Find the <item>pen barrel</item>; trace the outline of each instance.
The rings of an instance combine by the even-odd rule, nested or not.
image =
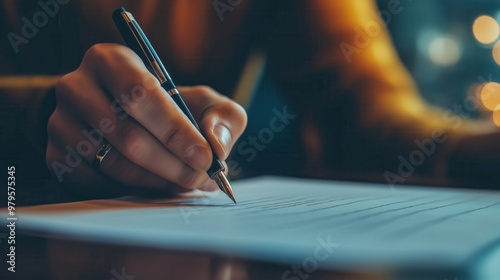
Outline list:
[[[119,8],[113,12],[113,20],[128,47],[132,49],[142,60],[150,72],[158,79],[162,86],[182,111],[203,136],[206,140],[205,134],[202,131],[177,90],[175,85],[163,65],[156,52],[144,33],[141,28],[132,15],[123,8]],[[211,166],[207,172],[211,179],[214,179],[214,176],[225,170],[225,168],[212,149],[213,160]]]
[[[181,110],[188,118],[196,128],[202,134],[205,139],[207,139],[204,132],[201,130],[198,124],[185,103],[180,94],[172,94],[171,97]],[[226,169],[225,168],[221,161],[218,158],[212,148],[212,150],[213,160],[211,165],[207,172],[210,178],[213,179],[213,178],[217,173],[222,172]]]
[[[191,122],[196,128],[198,130],[203,134],[203,133],[199,126],[197,122],[188,108],[181,96],[182,95],[175,93],[177,94],[172,94],[171,97],[181,110],[188,118]],[[166,89],[169,87],[167,86],[165,89]]]

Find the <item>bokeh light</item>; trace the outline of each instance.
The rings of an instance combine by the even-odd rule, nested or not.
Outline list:
[[[500,104],[500,84],[499,84],[495,82],[489,82],[482,86],[480,93],[481,101],[484,107],[489,110],[493,111],[497,110]]]
[[[492,50],[492,55],[495,61],[499,66],[500,64],[500,41],[498,41],[494,46]]]
[[[496,125],[499,127],[500,127],[500,110],[497,110],[493,112],[493,116],[492,117],[495,124]]]
[[[484,15],[477,17],[473,24],[473,33],[475,37],[480,43],[485,44],[490,44],[494,42],[498,37],[500,33],[500,28],[496,20],[489,16]]]
[[[436,64],[442,66],[451,66],[457,63],[461,56],[461,51],[460,47],[457,42],[457,41],[451,38],[441,37],[433,39],[429,45],[428,49],[428,53],[431,60]]]

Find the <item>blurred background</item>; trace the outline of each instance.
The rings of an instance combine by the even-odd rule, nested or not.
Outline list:
[[[402,9],[400,13],[391,15],[386,24],[401,59],[413,77],[423,97],[427,102],[466,117],[494,122],[500,127],[500,94],[500,1],[494,0],[376,0],[380,10],[387,10],[389,3],[400,2]],[[290,151],[297,151],[299,133],[296,122],[292,122],[282,131],[272,135],[273,139],[260,150],[254,149],[255,157],[241,154],[251,145],[246,145],[252,137],[256,137],[262,130],[267,128],[276,108],[280,110],[285,106],[271,80],[265,70],[248,109],[248,114],[252,121],[236,146],[244,149],[233,149],[233,161],[230,165],[231,173],[234,177],[256,175],[246,173],[255,166],[266,166],[267,173],[285,175],[297,175],[299,171],[288,168],[295,165],[304,159]],[[289,162],[290,166],[281,166],[272,163],[277,162]],[[293,108],[287,108],[293,113]]]
[[[500,82],[500,42],[499,38],[500,2],[493,0],[401,0],[403,8],[400,14],[394,15],[387,26],[391,33],[394,43],[403,62],[411,73],[417,84],[423,97],[432,104],[453,110],[454,105],[463,105],[467,101],[477,100],[478,106],[470,106],[466,108],[478,107],[478,110],[454,110],[456,113],[476,118],[481,117],[493,119],[491,111],[500,103],[494,96],[500,94],[500,88],[497,83],[486,84],[490,82]],[[385,8],[391,0],[377,0],[378,4],[381,9]],[[494,119],[500,125],[500,115]],[[487,93],[489,98],[485,98]]]

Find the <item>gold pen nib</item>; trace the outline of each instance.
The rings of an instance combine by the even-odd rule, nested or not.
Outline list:
[[[220,189],[236,204],[236,201],[233,193],[232,188],[228,180],[223,172],[221,171],[222,172],[218,172],[214,177],[214,179],[217,183]]]

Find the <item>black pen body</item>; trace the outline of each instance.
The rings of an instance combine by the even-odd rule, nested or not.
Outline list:
[[[190,111],[179,93],[175,93],[170,95],[170,96],[181,110],[188,118],[197,129],[198,129],[205,139],[207,139],[204,132],[201,129]],[[216,174],[220,172],[224,172],[225,168],[220,160],[212,149],[213,160],[211,166],[207,172],[210,178],[214,179],[213,178]],[[162,84],[162,87],[168,92],[172,92],[172,89],[168,89],[169,85],[167,84]],[[174,91],[178,91],[175,88]]]
[[[197,122],[185,103],[175,85],[153,47],[132,14],[128,12],[123,8],[119,8],[113,12],[112,17],[121,35],[127,46],[135,52],[141,59],[150,72],[158,79],[162,87],[166,92],[174,101],[181,110],[188,118],[198,131],[207,139],[204,132],[200,128]],[[225,193],[236,203],[230,184],[225,175],[225,168],[223,164],[212,149],[213,160],[210,168],[208,169],[207,173],[211,179],[215,180],[223,192]]]

